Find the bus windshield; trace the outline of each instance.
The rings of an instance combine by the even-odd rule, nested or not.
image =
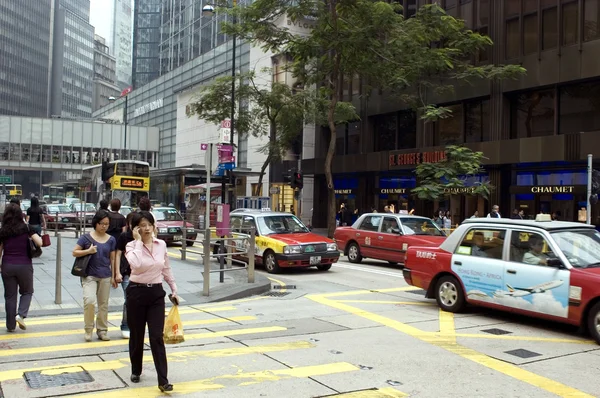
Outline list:
[[[133,163],[116,163],[115,175],[137,177],[149,177],[149,167],[148,165]]]

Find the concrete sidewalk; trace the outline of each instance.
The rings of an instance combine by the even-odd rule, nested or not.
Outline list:
[[[42,257],[33,259],[34,273],[34,287],[35,291],[30,309],[30,316],[82,313],[83,307],[82,290],[80,279],[70,274],[74,259],[71,253],[77,241],[74,237],[74,233],[66,232],[62,239],[62,259],[61,270],[62,300],[61,304],[55,304],[56,259],[57,255],[57,238],[51,233],[52,246],[43,249]],[[182,300],[182,304],[196,304],[221,301],[246,297],[257,294],[261,294],[270,290],[271,284],[270,280],[260,273],[255,273],[255,283],[248,284],[247,270],[242,268],[224,273],[224,283],[219,283],[219,273],[210,273],[210,293],[208,297],[202,295],[203,287],[203,265],[201,260],[187,261],[182,261],[172,256],[168,256],[178,288],[178,294]],[[112,289],[109,303],[110,311],[117,311],[122,307],[124,300],[123,291],[120,286],[116,289]],[[180,246],[169,248],[171,253],[179,253]],[[218,262],[212,261],[211,266],[212,270],[219,269]],[[3,299],[4,292],[3,285],[0,284],[0,290]],[[0,307],[0,313],[5,312],[4,303]],[[165,292],[171,293],[165,282]],[[203,249],[194,246],[193,250],[200,251]],[[201,258],[195,253],[192,258]]]

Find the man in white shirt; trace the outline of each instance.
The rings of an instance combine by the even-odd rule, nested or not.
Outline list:
[[[501,216],[499,212],[499,206],[497,205],[493,205],[492,210],[487,216],[487,218],[501,218]]]

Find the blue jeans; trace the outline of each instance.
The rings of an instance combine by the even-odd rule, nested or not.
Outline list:
[[[121,283],[122,288],[124,293],[125,301],[123,307],[123,313],[121,325],[121,330],[124,331],[129,331],[129,328],[127,322],[127,310],[126,306],[127,300],[127,294],[126,290],[129,285],[129,280],[130,276],[128,275],[123,275],[123,279]]]

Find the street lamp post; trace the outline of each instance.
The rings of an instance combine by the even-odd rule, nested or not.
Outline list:
[[[233,151],[234,143],[235,113],[235,94],[236,72],[236,35],[233,35],[232,40],[232,65],[231,74],[232,78],[231,87],[231,104],[230,127],[230,144]],[[233,170],[227,170],[228,179],[232,190],[229,199],[230,208],[233,209],[233,193],[234,181]],[[212,17],[215,13],[215,8],[211,5],[205,5],[202,9],[202,16]],[[222,178],[221,197],[221,202],[225,204],[226,194],[226,182],[225,178]],[[237,0],[233,0],[233,7],[237,6]],[[237,22],[234,14],[233,19],[233,25]]]

